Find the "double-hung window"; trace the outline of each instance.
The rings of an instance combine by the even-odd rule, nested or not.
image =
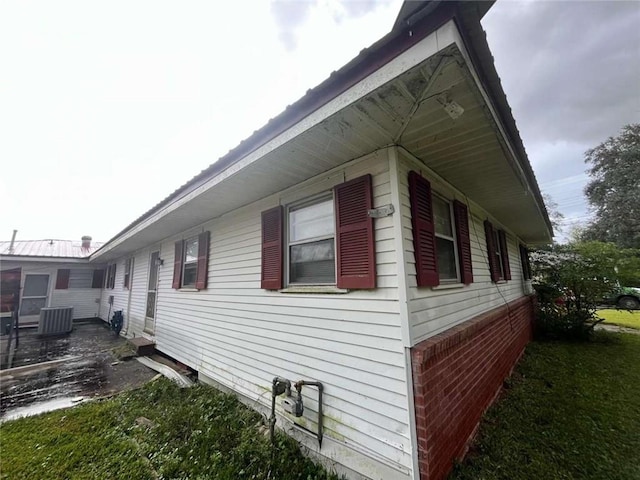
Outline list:
[[[302,285],[335,284],[335,232],[334,203],[332,194],[303,204],[291,206],[288,211],[288,237],[289,283]]]
[[[198,261],[198,236],[187,239],[184,242],[183,271],[182,281],[181,283],[183,287],[195,287]]]
[[[434,287],[444,283],[452,284],[459,283],[467,285],[473,283],[473,265],[469,229],[469,218],[467,205],[458,200],[448,200],[432,193],[430,182],[416,171],[410,171],[409,176],[409,190],[416,275],[416,282],[419,287],[427,286]]]
[[[371,175],[365,175],[335,186],[332,191],[298,202],[283,206],[277,206],[261,213],[262,235],[261,288],[275,290],[288,286],[320,285],[335,286],[340,289],[366,289],[375,288],[376,282],[375,257],[375,245],[373,219],[369,214],[373,204]]]
[[[205,231],[195,236],[181,240],[175,241],[175,248],[174,265],[172,285],[173,289],[188,288],[194,288],[199,290],[207,288],[210,234],[209,231]],[[162,260],[158,260],[162,265]]]
[[[452,207],[450,202],[443,199],[436,195],[433,195],[433,203],[435,230],[438,271],[440,281],[446,283],[459,281],[459,266],[457,258],[457,254]]]
[[[498,282],[504,280],[511,280],[511,275],[509,257],[506,234],[504,230],[496,230],[488,219],[484,221],[488,257],[488,261],[490,274],[492,282]]]
[[[108,289],[114,289],[115,287],[115,281],[117,264],[113,263],[115,264],[112,264],[108,265],[105,283],[105,288]]]
[[[133,260],[132,258],[128,258],[125,262],[124,276],[123,283],[124,288],[130,288],[131,274],[132,270]]]

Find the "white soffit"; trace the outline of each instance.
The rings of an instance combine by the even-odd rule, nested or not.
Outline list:
[[[440,51],[455,42],[459,35],[454,21],[451,20],[377,70],[316,110],[302,120],[198,187],[154,213],[127,232],[98,251],[92,258],[98,258],[112,250],[127,239],[146,229],[161,218],[224,181],[255,162],[261,158],[317,125],[321,122],[409,70]]]

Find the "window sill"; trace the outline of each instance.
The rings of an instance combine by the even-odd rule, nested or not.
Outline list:
[[[201,290],[193,287],[181,287],[183,288],[178,289],[178,291],[185,292],[198,292]]]
[[[291,286],[277,291],[281,293],[285,293],[302,294],[306,293],[321,294],[344,294],[349,293],[349,289],[341,289],[334,286],[326,285],[312,285],[304,286]]]
[[[440,290],[459,289],[464,288],[466,284],[460,283],[444,283],[446,284],[441,284],[437,286],[432,287],[432,290],[436,291]]]

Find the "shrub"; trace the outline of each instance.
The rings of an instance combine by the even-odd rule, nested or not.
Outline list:
[[[591,338],[595,326],[602,321],[596,314],[596,306],[607,293],[611,291],[617,280],[616,266],[602,250],[588,243],[581,244],[554,245],[545,250],[539,250],[532,253],[532,265],[534,273],[534,284],[538,297],[538,306],[536,332],[538,337],[584,340]]]

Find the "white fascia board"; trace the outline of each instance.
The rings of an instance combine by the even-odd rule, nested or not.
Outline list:
[[[511,158],[511,162],[515,167],[521,183],[526,188],[526,193],[534,198],[532,186],[527,178],[515,149],[497,113],[494,105],[480,80],[461,35],[456,26],[446,33],[451,35],[451,39],[455,42],[467,66],[475,84],[492,116]],[[544,214],[536,200],[537,208],[542,218],[544,218]]]
[[[27,256],[22,256],[13,255],[9,256],[0,256],[0,262],[21,262],[56,263],[70,263],[89,264],[89,258],[71,258],[61,257]]]
[[[455,21],[451,20],[377,70],[319,108],[300,121],[257,149],[193,190],[158,211],[109,244],[104,246],[90,257],[92,261],[148,227],[163,217],[236,174],[256,161],[310,129],[336,113],[352,104],[450,45],[456,37],[453,32],[457,33]]]

